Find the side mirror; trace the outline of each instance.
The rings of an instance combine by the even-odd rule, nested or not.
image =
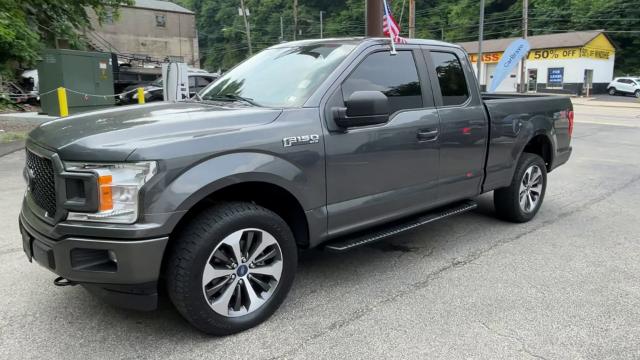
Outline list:
[[[387,96],[379,91],[356,91],[351,95],[349,99],[345,100],[345,108],[339,107],[333,108],[333,112],[334,120],[338,126],[345,128],[372,125],[386,123],[389,119],[389,105]]]

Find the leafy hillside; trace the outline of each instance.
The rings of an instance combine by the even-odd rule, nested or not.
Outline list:
[[[605,29],[617,45],[616,72],[620,74],[640,74],[640,0],[530,0],[530,35],[581,30]],[[324,36],[363,36],[365,29],[364,0],[333,1],[329,0],[298,0],[298,26],[294,26],[293,9],[294,0],[244,0],[250,12],[252,43],[254,52],[283,40],[297,39],[315,38],[320,36],[320,10],[324,11]],[[173,0],[196,12],[203,65],[211,69],[227,69],[248,56],[248,51],[243,20],[238,11],[240,0]],[[442,39],[452,42],[477,40],[479,0],[416,0],[416,29],[418,37]],[[485,39],[522,35],[522,0],[486,0]],[[406,35],[408,19],[408,0],[393,0],[391,4],[395,16]],[[283,38],[281,34],[280,20],[281,16],[283,21]]]
[[[0,77],[5,76],[12,79],[14,70],[21,67],[28,68],[34,65],[40,54],[42,48],[55,46],[57,42],[63,42],[72,48],[82,47],[82,42],[78,31],[89,26],[87,10],[92,8],[101,19],[109,12],[116,12],[120,5],[132,4],[134,0],[0,0]]]

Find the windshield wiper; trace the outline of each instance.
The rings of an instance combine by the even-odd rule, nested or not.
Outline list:
[[[234,94],[219,94],[217,95],[211,96],[206,98],[205,100],[222,101],[240,101],[248,104],[254,106],[261,106],[252,100],[254,99],[250,98],[242,97],[242,96]]]

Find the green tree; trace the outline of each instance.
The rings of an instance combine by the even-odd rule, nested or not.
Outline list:
[[[134,0],[0,0],[0,71],[10,76],[11,69],[21,64],[25,66],[32,66],[38,58],[41,49],[46,46],[55,46],[60,39],[67,41],[73,47],[80,46],[82,42],[78,31],[90,26],[87,10],[92,8],[100,19],[117,10],[119,6],[133,3]]]
[[[603,29],[618,47],[615,72],[640,74],[640,2],[636,0],[530,0],[530,35],[574,31]],[[173,0],[196,11],[201,52],[205,67],[213,70],[229,68],[248,56],[248,49],[242,19],[238,14],[239,0]],[[416,0],[416,35],[422,38],[442,39],[451,42],[476,41],[478,36],[479,0]],[[332,1],[328,0],[298,0],[298,39],[315,38],[319,37],[319,11],[324,11],[324,37],[353,36],[363,36],[365,31],[365,0]],[[293,37],[293,0],[244,0],[251,12],[250,21],[254,52],[283,40],[290,41]],[[522,0],[486,0],[485,38],[489,39],[522,36]],[[391,7],[404,35],[408,32],[408,0],[390,0]],[[284,38],[280,39],[280,16],[284,24]]]

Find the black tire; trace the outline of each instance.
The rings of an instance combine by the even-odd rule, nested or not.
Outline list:
[[[634,95],[636,98],[640,98],[640,90],[636,90],[634,94]]]
[[[608,94],[612,96],[615,96],[617,92],[615,88],[612,87],[608,89]]]
[[[501,218],[508,221],[519,223],[527,222],[534,218],[541,206],[543,202],[546,190],[547,178],[546,166],[544,161],[540,156],[530,153],[523,153],[516,168],[511,184],[507,187],[495,190],[494,193],[494,204],[497,215]],[[541,173],[542,181],[540,194],[534,207],[525,212],[520,203],[520,188],[528,169],[537,166]]]
[[[297,249],[293,234],[285,221],[271,211],[251,203],[237,202],[227,202],[218,204],[204,210],[188,223],[172,241],[165,273],[169,297],[182,316],[198,329],[209,334],[220,336],[236,333],[254,327],[269,318],[280,306],[291,288],[297,268]],[[236,317],[223,316],[213,310],[203,295],[202,278],[205,265],[215,248],[229,234],[247,228],[254,228],[268,232],[276,239],[282,254],[282,273],[273,293],[264,304],[251,313]]]

